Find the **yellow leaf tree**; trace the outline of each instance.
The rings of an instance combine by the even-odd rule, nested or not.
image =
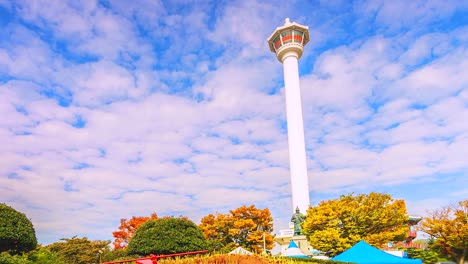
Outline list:
[[[458,202],[458,206],[450,206],[435,210],[429,213],[429,216],[424,218],[421,224],[421,230],[428,234],[435,239],[435,246],[442,249],[442,254],[450,257],[458,263],[463,264],[468,257],[468,200]]]
[[[346,250],[361,240],[363,240],[372,245],[379,247],[390,242],[401,241],[405,239],[409,230],[408,221],[408,217],[404,200],[394,200],[389,194],[372,193],[367,194],[352,195],[354,194],[343,195],[338,199],[319,202],[318,206],[310,207],[307,211],[306,219],[303,225],[303,232],[308,238],[310,243],[314,248],[327,253],[330,256],[334,256]]]
[[[249,250],[256,252],[262,252],[265,246],[266,249],[272,249],[274,245],[274,236],[272,235],[273,227],[273,219],[268,208],[262,209],[258,209],[253,205],[250,206],[243,206],[229,212],[228,214],[210,214],[201,219],[200,227],[203,231],[206,238],[210,241],[216,243],[226,251],[234,248],[237,246],[241,246]]]

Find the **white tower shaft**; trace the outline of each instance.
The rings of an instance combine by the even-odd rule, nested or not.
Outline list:
[[[304,50],[304,46],[309,42],[310,38],[308,27],[291,21],[287,18],[284,25],[276,28],[272,35],[267,40],[270,50],[275,53],[278,60],[283,64],[286,102],[288,137],[292,195],[292,207],[294,213],[297,207],[302,213],[306,213],[310,203],[306,159],[306,154],[303,123],[301,96],[299,79],[298,60],[302,55]]]
[[[283,56],[283,63],[286,103],[288,136],[291,179],[293,213],[297,206],[303,214],[306,212],[310,203],[306,159],[306,154],[304,134],[302,108],[298,66],[298,54],[294,52],[289,52]]]

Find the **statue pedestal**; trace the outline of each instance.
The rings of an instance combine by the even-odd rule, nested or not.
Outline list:
[[[301,251],[305,254],[307,255],[311,255],[310,251],[310,247],[305,235],[295,235],[297,236],[293,236],[292,239],[296,244]]]
[[[303,253],[307,255],[311,255],[310,251],[310,247],[306,238],[306,236],[302,235],[292,235],[294,234],[294,230],[289,229],[287,230],[280,230],[280,234],[275,237],[275,242],[277,242],[281,247],[281,254],[282,256],[286,255],[286,251],[292,239],[295,242],[298,247]]]

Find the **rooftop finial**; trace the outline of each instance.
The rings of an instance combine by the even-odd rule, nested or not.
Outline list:
[[[287,18],[285,20],[285,25],[287,25],[291,24],[290,20],[291,19]]]

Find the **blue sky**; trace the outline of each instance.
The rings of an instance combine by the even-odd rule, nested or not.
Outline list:
[[[286,227],[292,210],[291,204],[282,66],[268,49],[266,38],[287,18],[310,27],[311,40],[299,62],[311,199],[312,204],[348,193],[384,192],[406,200],[409,214],[423,215],[429,210],[468,198],[468,14],[466,1],[119,1],[0,1],[0,200],[27,214],[35,226],[39,242],[45,244],[76,235],[97,239],[110,239],[121,218],[151,215],[186,215],[196,222],[206,215],[252,204],[272,210],[276,231]]]

